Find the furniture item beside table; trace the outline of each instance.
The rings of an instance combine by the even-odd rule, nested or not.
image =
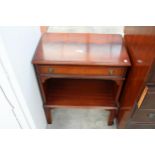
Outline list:
[[[125,27],[125,31],[124,40],[129,54],[132,62],[132,67],[129,69],[128,74],[125,85],[120,101],[120,106],[121,104],[118,114],[118,127],[121,128],[130,128],[130,129],[134,128],[138,129],[143,128],[149,129],[150,128],[155,128],[155,27],[145,27],[137,26],[139,27],[134,26],[136,27]]]
[[[52,123],[51,112],[52,108],[101,108],[110,111],[110,113],[108,121],[108,125],[112,125],[115,118],[116,118],[118,110],[120,106],[119,99],[123,84],[125,80],[127,71],[129,66],[131,65],[130,60],[122,39],[121,35],[86,34],[64,33],[45,33],[42,37],[39,43],[34,56],[33,61],[35,68],[44,104],[44,108],[46,116],[48,123]]]

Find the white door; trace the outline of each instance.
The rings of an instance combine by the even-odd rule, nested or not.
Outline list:
[[[1,82],[1,72],[0,75],[0,82],[3,86],[3,90],[7,95],[11,102],[13,106],[13,111],[15,112],[18,119],[23,129],[24,128],[46,128],[46,124],[47,125],[44,112],[41,98],[35,74],[34,69],[31,63],[34,52],[40,38],[40,34],[39,27],[0,27],[0,63],[4,72],[5,72],[6,77],[3,78],[5,82]]]
[[[9,84],[7,78],[7,77],[1,64],[0,62],[0,128],[21,128],[21,127],[20,123],[19,123],[15,113],[13,103],[12,105],[13,99],[11,96],[14,94],[11,94]]]
[[[1,87],[0,88],[0,126],[1,130],[3,128],[21,128],[19,122],[18,122],[15,114],[13,110],[13,106],[11,104],[9,100],[5,94],[5,93]]]
[[[0,60],[0,128],[29,128],[28,122],[27,122],[23,112],[22,111],[20,107],[17,99],[14,92],[13,91],[11,84],[9,81],[7,74]]]

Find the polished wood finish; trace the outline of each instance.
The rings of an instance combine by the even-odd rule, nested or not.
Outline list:
[[[70,65],[68,64],[81,65],[91,65],[118,66],[130,66],[130,62],[127,51],[122,42],[122,38],[121,35],[113,35],[91,34],[84,34],[64,33],[47,33],[43,35],[37,48],[37,51],[33,59],[33,63],[36,64],[60,64],[64,65],[65,64]]]
[[[44,106],[48,123],[52,122],[49,117],[49,110],[52,108],[68,108],[72,107],[77,108],[100,108],[105,109],[110,111],[110,114],[108,122],[109,126],[113,124],[113,121],[116,116],[119,105],[119,99],[122,88],[126,76],[127,68],[131,65],[129,57],[120,35],[112,35],[90,34],[86,34],[54,33],[50,34],[46,33],[48,34],[44,34],[39,43],[37,48],[33,59],[33,63],[35,67],[44,103]]]
[[[144,88],[149,84],[153,85],[154,81],[155,69],[153,69],[154,64],[155,60],[155,27],[126,27],[125,30],[124,40],[130,57],[131,58],[132,66],[128,72],[128,76],[127,77],[126,82],[120,101],[120,108],[118,114],[118,127],[121,128],[130,128],[128,124],[131,124],[133,114],[135,114],[134,106],[135,107],[137,108],[137,104],[140,98],[142,97]],[[136,127],[145,126],[145,123],[140,125],[135,125]],[[143,107],[143,101],[142,104],[139,110]],[[139,116],[142,117],[143,113]],[[147,129],[149,125],[146,125]],[[147,97],[147,93],[146,95],[145,97]],[[151,125],[151,127],[153,126],[155,125]]]

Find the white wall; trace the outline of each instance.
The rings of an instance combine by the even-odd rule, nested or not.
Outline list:
[[[1,27],[0,30],[0,34],[3,40],[6,50],[7,57],[11,66],[12,69],[15,76],[16,81],[11,81],[14,82],[12,83],[17,82],[14,86],[14,88],[22,106],[24,108],[25,114],[29,113],[28,118],[29,116],[29,120],[32,119],[30,125],[31,123],[32,128],[45,128],[46,126],[46,121],[43,109],[42,101],[41,98],[37,82],[33,66],[31,63],[36,47],[40,38],[40,32],[39,27]],[[10,81],[12,75],[8,73],[10,77]]]

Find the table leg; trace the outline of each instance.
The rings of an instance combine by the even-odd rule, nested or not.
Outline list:
[[[52,110],[49,108],[43,108],[45,109],[45,113],[47,121],[48,124],[52,124]]]
[[[115,117],[116,117],[116,110],[111,110],[109,111],[110,113],[108,120],[108,125],[110,125],[108,126],[113,125]]]

